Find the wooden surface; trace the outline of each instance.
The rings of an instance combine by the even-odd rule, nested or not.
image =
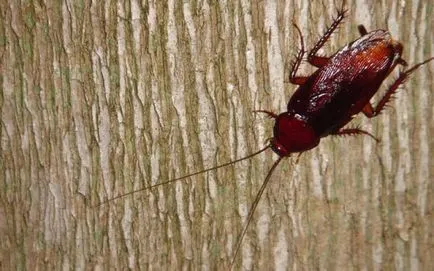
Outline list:
[[[0,240],[0,269],[61,269],[226,270],[232,259],[236,242],[243,227],[250,206],[276,155],[269,151],[245,162],[150,191],[136,194],[97,208],[91,207],[102,201],[138,188],[226,162],[259,150],[272,135],[273,122],[263,115],[251,113],[255,108],[281,112],[296,87],[288,83],[288,68],[300,42],[292,21],[299,25],[309,49],[331,21],[341,3],[332,1],[158,1],[126,2],[94,1],[92,5],[77,1],[1,1],[0,54],[1,59]],[[236,269],[312,270],[317,269],[434,270],[433,251],[434,106],[433,63],[418,70],[399,92],[389,108],[380,117],[370,120],[360,115],[352,122],[380,137],[380,145],[368,137],[324,138],[318,148],[302,155],[296,165],[296,157],[284,160],[274,173],[256,212],[236,261]],[[361,1],[348,2],[348,18],[321,53],[328,55],[358,37],[357,24],[364,24],[368,30],[387,28],[404,46],[403,58],[411,65],[434,55],[434,6],[431,0],[395,1]],[[303,64],[301,72],[307,74],[314,69]]]

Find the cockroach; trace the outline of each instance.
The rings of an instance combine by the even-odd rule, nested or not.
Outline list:
[[[238,239],[230,267],[233,267],[245,235],[259,201],[269,181],[274,170],[282,159],[290,156],[294,153],[302,153],[316,147],[322,138],[332,135],[340,136],[347,135],[367,135],[378,141],[372,134],[359,128],[345,128],[355,115],[361,112],[370,119],[379,115],[396,92],[401,84],[405,82],[416,69],[434,59],[434,56],[401,72],[390,86],[374,108],[370,101],[377,92],[382,83],[398,65],[407,66],[407,62],[401,58],[403,46],[399,41],[393,40],[389,32],[381,29],[368,32],[362,24],[357,27],[361,37],[342,48],[330,57],[319,56],[318,52],[342,22],[346,15],[346,11],[342,6],[333,22],[312,49],[307,53],[307,61],[318,69],[309,76],[298,76],[297,72],[306,53],[302,34],[296,23],[294,26],[300,37],[300,48],[291,66],[289,80],[293,84],[299,86],[288,102],[287,111],[279,114],[264,110],[253,111],[264,113],[275,121],[274,134],[266,147],[248,156],[177,178],[129,192],[125,194],[103,201],[98,206],[138,192],[151,189],[213,170],[228,166],[253,157],[271,148],[279,156],[270,169],[251,206],[246,223]]]

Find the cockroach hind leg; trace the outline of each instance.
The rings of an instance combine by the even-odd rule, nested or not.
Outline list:
[[[254,113],[263,113],[268,114],[266,115],[270,118],[274,118],[274,119],[278,117],[277,114],[276,114],[273,112],[266,110],[253,110]]]
[[[381,141],[376,137],[370,133],[361,129],[357,128],[345,128],[347,129],[342,129],[332,133],[333,135],[342,136],[347,136],[360,135],[365,135],[369,136],[373,139],[378,143]]]
[[[372,105],[368,104],[363,108],[362,112],[369,118],[377,116],[384,110],[385,106],[389,103],[393,96],[397,91],[399,86],[404,83],[413,72],[422,65],[426,64],[434,59],[434,56],[424,61],[415,65],[408,69],[404,71],[400,72],[398,77],[389,87],[384,95],[375,107],[373,109]]]

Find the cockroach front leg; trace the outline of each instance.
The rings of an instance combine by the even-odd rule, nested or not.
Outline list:
[[[336,18],[334,19],[332,24],[327,29],[323,36],[320,39],[315,45],[308,55],[308,62],[312,65],[316,67],[321,67],[325,65],[327,63],[329,59],[328,57],[318,56],[317,53],[324,45],[328,40],[333,33],[338,27],[345,17],[346,11],[343,7],[339,11],[338,9],[338,14]]]
[[[434,56],[422,62],[417,64],[405,71],[401,72],[397,79],[392,83],[383,97],[379,102],[375,108],[369,103],[361,110],[367,118],[372,118],[379,115],[383,110],[392,97],[396,92],[398,88],[409,76],[412,73],[418,68],[423,65],[433,60],[434,60]],[[406,65],[405,61],[399,58],[398,63],[402,65]]]

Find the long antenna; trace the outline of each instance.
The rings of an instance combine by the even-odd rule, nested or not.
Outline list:
[[[252,219],[258,204],[265,189],[270,179],[273,172],[277,166],[284,157],[279,157],[274,163],[272,167],[270,169],[262,185],[259,190],[251,207],[247,218],[247,224],[245,225],[243,230],[237,242],[235,252],[232,259],[230,267],[230,270],[232,270],[234,266],[237,256],[238,253],[241,247],[242,242],[247,231],[249,225]]]
[[[271,147],[268,144],[267,146],[260,150],[252,154],[246,156],[226,163],[216,166],[209,168],[193,173],[180,177],[175,178],[164,182],[145,187],[135,190],[126,193],[109,199],[105,200],[94,206],[94,208],[99,207],[110,202],[139,192],[152,189],[157,187],[160,186],[175,182],[186,178],[207,172],[213,170],[237,163],[241,161],[249,159],[261,153],[267,149]]]

